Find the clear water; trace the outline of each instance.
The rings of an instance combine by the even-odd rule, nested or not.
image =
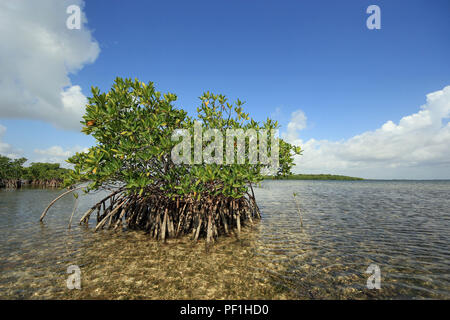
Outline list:
[[[263,216],[260,222],[246,230],[239,241],[233,237],[223,238],[206,253],[203,241],[195,245],[188,239],[172,240],[165,244],[153,241],[145,234],[137,231],[93,232],[94,218],[89,228],[77,225],[83,212],[105,194],[82,195],[70,230],[68,224],[75,201],[71,196],[64,197],[49,212],[43,224],[39,223],[39,216],[47,204],[61,192],[60,190],[26,189],[12,191],[0,190],[0,299],[7,299],[285,299],[450,299],[450,181],[264,181],[255,191]],[[81,268],[82,289],[69,290],[66,285],[68,265],[77,265]],[[364,273],[370,264],[376,264],[381,270],[381,289],[368,289],[366,285],[369,274]],[[304,227],[300,227],[300,216],[292,193],[296,192]]]

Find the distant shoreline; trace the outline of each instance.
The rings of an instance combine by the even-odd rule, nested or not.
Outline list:
[[[264,176],[264,180],[320,180],[324,181],[329,180],[329,181],[333,180],[342,181],[367,181],[384,182],[382,181],[399,182],[406,181],[411,182],[415,181],[424,182],[431,182],[450,181],[450,179],[381,179],[363,178],[347,176],[340,175],[322,174],[295,174],[285,177]]]
[[[357,177],[353,177],[340,175],[322,174],[295,174],[284,177],[265,176],[264,179],[267,180],[331,180],[352,181],[358,181],[365,180],[365,179]]]

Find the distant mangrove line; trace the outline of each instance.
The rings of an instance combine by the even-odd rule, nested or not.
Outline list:
[[[32,163],[27,167],[23,166],[27,160],[26,158],[12,159],[0,155],[0,188],[20,188],[27,185],[33,186],[50,187],[60,187],[63,182],[63,177],[68,171],[68,169],[60,168],[60,165],[56,163]]]
[[[353,177],[340,175],[322,174],[291,174],[293,175],[279,176],[266,176],[263,178],[270,180],[342,180],[351,181],[360,180],[364,180],[363,178]]]

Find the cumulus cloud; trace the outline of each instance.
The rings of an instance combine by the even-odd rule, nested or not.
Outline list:
[[[7,128],[5,126],[1,125],[0,126],[0,155],[5,156],[11,158],[18,158],[20,157],[19,153],[22,151],[14,149],[11,145],[2,141],[3,137],[6,132]]]
[[[95,61],[100,51],[98,43],[93,39],[90,31],[87,27],[87,17],[82,13],[81,19],[82,23],[80,30],[75,29],[71,30],[66,27],[66,21],[69,16],[66,12],[68,5],[77,5],[83,8],[83,0],[40,0],[0,1],[0,117],[37,119],[49,122],[57,127],[76,130],[80,128],[80,122],[86,102],[86,97],[82,94],[80,86],[72,84],[69,75],[78,71],[87,64]]]
[[[294,113],[284,136],[288,141],[301,145],[304,150],[303,155],[296,158],[296,166],[295,171],[300,172],[344,174],[362,176],[368,178],[416,178],[420,179],[433,178],[450,178],[450,124],[447,120],[450,116],[450,85],[441,90],[426,95],[426,104],[422,106],[418,112],[404,117],[397,124],[392,121],[388,121],[376,130],[365,132],[343,141],[318,140],[313,139],[303,142],[298,135],[298,131],[305,126],[306,117],[299,116],[299,112]]]
[[[41,162],[60,163],[62,167],[71,167],[65,160],[73,155],[77,152],[87,152],[89,148],[85,147],[75,146],[66,149],[60,146],[55,145],[46,149],[35,149],[34,154],[30,155],[30,157],[27,162],[28,164],[32,162]],[[14,159],[19,158],[24,156],[22,150],[15,148],[9,144],[3,141],[4,134],[5,134],[7,129],[4,125],[0,125],[0,155],[8,157]]]
[[[34,152],[37,155],[35,160],[32,162],[43,162],[60,163],[64,168],[69,166],[65,160],[73,155],[77,152],[87,152],[89,148],[84,148],[77,146],[71,148],[65,149],[60,146],[53,146],[46,149],[35,149]]]
[[[291,119],[287,127],[287,132],[283,133],[283,136],[282,136],[285,140],[297,145],[301,143],[301,141],[298,137],[298,132],[306,128],[307,124],[307,118],[305,114],[302,110],[295,110],[291,115]]]

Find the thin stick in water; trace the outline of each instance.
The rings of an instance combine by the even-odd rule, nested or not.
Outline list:
[[[74,188],[67,191],[63,193],[52,201],[43,212],[40,218],[40,220],[41,222],[44,218],[46,214],[49,209],[54,203],[65,195],[69,193],[74,192],[74,191],[82,188],[84,186],[80,186],[75,188]]]
[[[78,196],[75,201],[74,208],[73,207],[72,215],[71,215],[68,227],[69,230],[71,227],[72,219],[77,208],[78,204]]]

